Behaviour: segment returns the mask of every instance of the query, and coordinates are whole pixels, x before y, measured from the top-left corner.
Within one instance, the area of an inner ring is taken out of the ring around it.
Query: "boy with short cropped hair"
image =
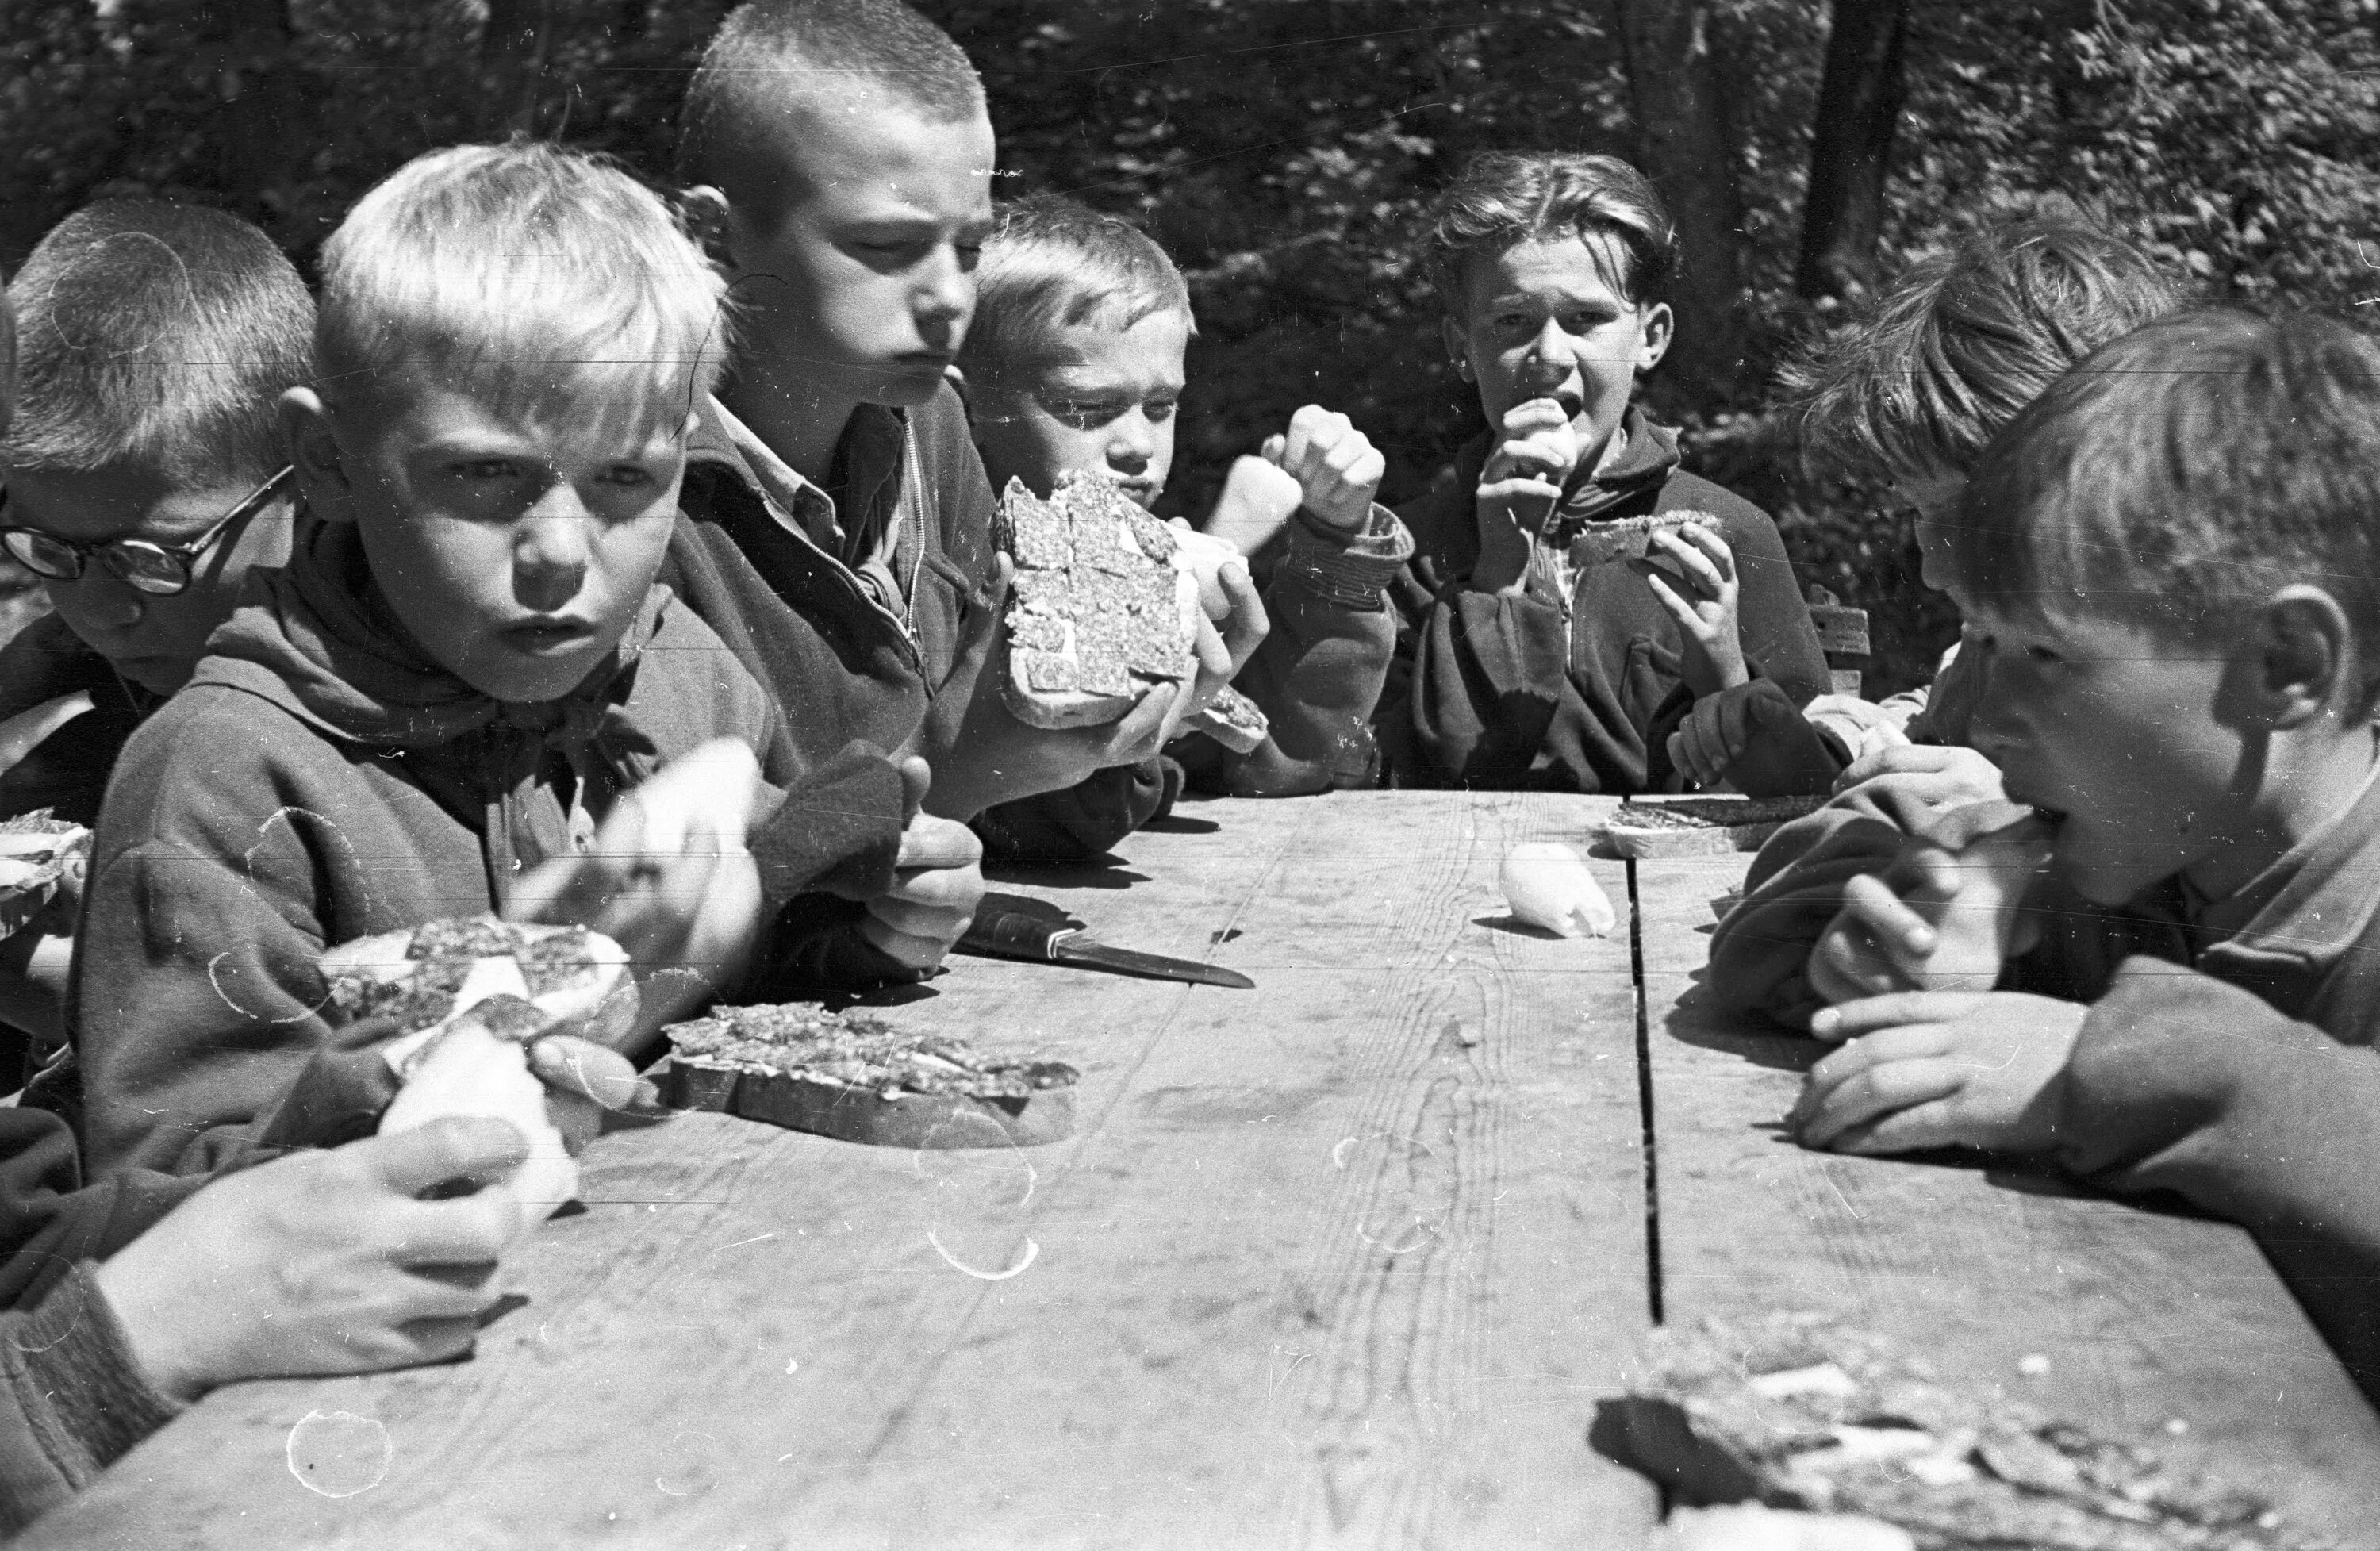
[[[2380,649],[2380,344],[2335,320],[2202,310],[2150,324],[2092,355],[2015,418],[1984,455],[1944,539],[1947,577],[1990,668],[1969,734],[2003,772],[2009,800],[1948,811],[1879,878],[1863,879],[1810,967],[1814,983],[1837,988],[1811,1031],[1843,1047],[1816,1065],[1792,1119],[1805,1145],[1874,1154],[1951,1145],[2048,1155],[2081,1178],[2126,1193],[2170,1190],[2252,1229],[2366,1387],[2380,1384],[2380,1324],[2368,1290],[2380,1264],[2380,1175],[2368,1143],[2380,1116],[2380,920],[2369,881],[2380,863],[2380,747],[2374,724]]]
[[[661,765],[717,737],[773,747],[775,709],[716,636],[652,578],[672,533],[688,406],[707,392],[723,354],[722,282],[654,196],[615,168],[543,145],[457,148],[417,159],[362,198],[323,249],[318,389],[291,390],[285,421],[317,528],[279,573],[261,574],[193,677],[127,745],[96,840],[69,1009],[82,1072],[87,1154],[94,1169],[203,1167],[210,1131],[240,1124],[333,1033],[318,959],[326,947],[433,919],[504,909],[546,866],[663,870],[660,905],[630,887],[595,927],[622,938],[647,980],[649,1024],[686,998],[652,994],[656,977],[676,971],[718,982],[749,942],[760,902],[752,856],[648,857],[612,832],[635,807],[616,800]],[[755,837],[765,863],[790,812],[778,811]]]
[[[1680,470],[1675,433],[1653,424],[1634,404],[1635,384],[1665,354],[1674,322],[1663,289],[1681,259],[1674,228],[1649,181],[1611,156],[1494,152],[1476,156],[1440,200],[1424,248],[1444,309],[1443,342],[1461,376],[1475,385],[1488,424],[1423,497],[1400,512],[1418,550],[1396,593],[1412,628],[1409,678],[1383,699],[1378,723],[1399,784],[1634,793],[1674,786],[1668,740],[1698,701],[1758,677],[1774,681],[1796,708],[1828,685],[1823,656],[1777,530],[1766,514],[1720,488]],[[1645,539],[1643,558],[1600,563],[1599,524],[1694,513],[1700,520]]]
[[[1917,264],[1788,374],[1818,454],[1871,479],[1888,479],[1918,509],[1917,536],[1926,583],[1943,588],[1949,531],[1966,476],[1996,432],[2089,351],[2188,304],[2187,279],[2123,240],[2072,217],[2042,217],[1973,234]],[[1728,1005],[1802,1027],[1823,1002],[1803,976],[1809,948],[1840,908],[1849,880],[1888,865],[1909,828],[1939,808],[1999,796],[1998,772],[1967,744],[1967,719],[1983,682],[1984,657],[1956,646],[1929,692],[1901,698],[1908,744],[1888,731],[1839,777],[1840,793],[1818,811],[1782,829],[1764,845],[1747,878],[1743,901],[1720,927],[1713,947],[1715,993]],[[1847,741],[1861,731],[1849,718],[1855,707],[1869,733],[1888,728],[1893,709],[1828,697],[1810,703],[1811,717],[1841,721]],[[1775,744],[1815,735],[1779,704],[1767,732]]]
[[[16,759],[0,772],[0,818],[47,808],[68,822],[93,825],[118,751],[143,717],[190,676],[211,632],[230,614],[249,570],[280,564],[288,553],[297,499],[279,439],[277,397],[308,374],[314,306],[292,264],[257,227],[225,212],[146,200],[109,200],[67,216],[38,243],[9,288],[20,319],[18,413],[0,446],[0,549],[41,578],[53,610],[0,648],[0,742]],[[0,1018],[45,1042],[57,1041],[75,911],[70,888],[42,918],[0,943]]]
[[[853,739],[922,757],[931,767],[927,812],[963,821],[997,804],[1071,787],[1093,770],[1144,759],[1254,649],[1254,638],[1206,643],[1198,685],[1154,688],[1116,725],[1050,732],[1026,726],[1005,708],[1002,572],[991,540],[995,503],[944,370],[956,358],[975,306],[973,265],[992,221],[993,137],[977,73],[946,33],[897,0],[753,0],[725,18],[687,90],[678,164],[687,214],[732,275],[743,324],[726,387],[698,406],[680,530],[663,576],[722,636],[784,707],[797,759]],[[907,892],[844,908],[879,922],[899,915],[910,927],[886,972],[922,973],[964,927],[967,912],[938,895],[930,866]]]
[[[978,313],[961,354],[976,443],[997,487],[1015,477],[1039,495],[1068,467],[1103,471],[1144,508],[1153,508],[1171,470],[1187,343],[1196,331],[1186,285],[1162,248],[1126,221],[1046,193],[1006,206],[978,270]],[[1382,458],[1346,418],[1308,406],[1269,451],[1294,484],[1299,503],[1261,598],[1269,631],[1235,682],[1270,719],[1272,735],[1250,754],[1234,753],[1195,733],[1171,745],[1202,786],[1242,795],[1287,795],[1372,782],[1377,759],[1368,726],[1396,635],[1382,590],[1412,551],[1401,523],[1373,501]],[[1152,764],[1104,772],[1074,789],[1077,797],[1111,799],[1110,824],[1079,823],[1064,839],[1099,852],[1148,817],[1123,792],[1156,803],[1163,789]],[[978,822],[988,836],[1025,827],[1016,808],[995,808]],[[1030,831],[1045,853],[1054,838],[1039,826]]]

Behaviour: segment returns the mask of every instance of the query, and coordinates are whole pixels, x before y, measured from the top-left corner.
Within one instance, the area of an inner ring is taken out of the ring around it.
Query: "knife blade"
[[[1235,988],[1254,988],[1254,982],[1243,975],[1206,963],[1112,947],[1087,937],[1084,927],[1015,912],[982,910],[954,947],[959,951],[977,955],[1052,963],[1147,978],[1155,978]]]

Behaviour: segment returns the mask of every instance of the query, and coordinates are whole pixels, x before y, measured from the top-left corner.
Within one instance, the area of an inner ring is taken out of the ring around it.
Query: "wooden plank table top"
[[[1780,1123],[1824,1046],[1718,1013],[1697,988],[1719,901],[1741,886],[1747,855],[1640,864],[1634,880],[1646,996],[1662,1315],[1672,1325],[1711,1316],[1746,1322],[1771,1309],[1814,1309],[1897,1338],[1949,1380],[2006,1390],[2047,1412],[2170,1453],[2194,1453],[2230,1482],[2271,1496],[2295,1526],[2352,1547],[2380,1547],[2380,1424],[2246,1232],[2229,1224],[2157,1212],[2076,1192],[2042,1174],[1924,1161],[1879,1160],[1806,1152],[1786,1138]]]
[[[1258,982],[1242,992],[969,958],[892,1013],[1080,1067],[1077,1135],[1031,1151],[915,1153],[855,1146],[704,1114],[600,1138],[586,1154],[586,1213],[545,1224],[504,1268],[522,1303],[488,1327],[468,1363],[367,1378],[238,1385],[217,1392],[127,1457],[25,1544],[98,1546],[1483,1545],[1632,1544],[1658,1512],[1653,1487],[1588,1448],[1596,1401],[1621,1392],[1649,1317],[1634,993],[1628,939],[1563,941],[1503,927],[1495,873],[1512,842],[1584,837],[1598,805],[1578,798],[1389,794],[1186,807],[1181,821],[1127,842],[1125,865],[1010,888],[1062,901],[1115,944],[1225,963]],[[1624,904],[1621,866],[1598,864]]]
[[[1516,794],[1348,794],[1283,802],[1197,804],[1123,845],[1124,862],[995,885],[1063,903],[1110,942],[1238,968],[1258,984],[1241,992],[968,958],[888,1013],[1081,1068],[1077,1134],[1036,1149],[923,1154],[853,1146],[705,1114],[600,1138],[586,1155],[586,1212],[544,1225],[504,1268],[517,1299],[462,1364],[366,1378],[239,1385],[212,1394],[23,1541],[37,1546],[1277,1546],[1634,1545],[1658,1511],[1655,1488],[1588,1447],[1597,1402],[1626,1390],[1650,1323],[1817,1308],[1905,1339],[1952,1379],[1995,1385],[2110,1433],[2196,1450],[2346,1546],[2377,1546],[2380,1426],[2245,1235],[2228,1226],[2083,1197],[2025,1175],[1803,1153],[1779,1131],[1815,1047],[1717,1019],[1695,992],[1714,909],[1747,858],[1596,867],[1624,919],[1609,939],[1559,941],[1505,922],[1495,873],[1512,843],[1550,838],[1585,849],[1608,800]]]

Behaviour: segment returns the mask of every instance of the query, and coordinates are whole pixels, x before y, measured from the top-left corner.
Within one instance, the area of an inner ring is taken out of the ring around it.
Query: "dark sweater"
[[[0,648],[0,721],[78,692],[91,696],[93,709],[66,723],[0,776],[0,818],[47,807],[59,818],[87,826],[95,825],[108,776],[120,748],[158,698],[119,678],[108,661],[83,643],[56,614],[37,618]]]
[[[1693,706],[1680,670],[1681,633],[1642,577],[1620,563],[1583,568],[1565,600],[1533,586],[1517,598],[1474,589],[1469,583],[1478,554],[1475,492],[1493,437],[1483,431],[1418,500],[1401,511],[1417,552],[1391,593],[1407,623],[1398,665],[1375,721],[1397,785],[1626,794],[1660,789],[1671,775],[1665,742]],[[1716,485],[1679,470],[1674,434],[1631,408],[1624,423],[1629,444],[1612,467],[1576,479],[1548,523],[1570,526],[1690,509],[1709,513],[1733,554],[1742,587],[1739,617],[1743,657],[1755,676],[1775,682],[1797,708],[1829,686],[1822,651],[1774,523],[1758,508]]]
[[[249,1121],[328,1037],[333,1018],[316,962],[324,948],[360,937],[500,908],[516,871],[572,849],[572,825],[558,782],[566,769],[591,817],[657,766],[713,736],[735,735],[767,749],[776,736],[769,700],[702,623],[657,588],[616,657],[564,702],[508,709],[474,694],[392,634],[368,600],[359,548],[346,528],[328,527],[282,572],[261,576],[188,687],[152,715],[124,748],[96,839],[68,1004],[84,1100],[86,1163],[96,1175],[135,1166],[193,1173],[211,1166],[210,1132]]]

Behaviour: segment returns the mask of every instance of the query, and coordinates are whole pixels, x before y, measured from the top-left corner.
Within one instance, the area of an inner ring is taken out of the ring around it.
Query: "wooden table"
[[[1779,1138],[1807,1047],[1718,1023],[1690,995],[1712,908],[1743,864],[1596,865],[1625,923],[1609,939],[1559,941],[1506,925],[1494,877],[1510,844],[1542,838],[1585,846],[1603,801],[1515,794],[1382,794],[1201,806],[1124,845],[1124,864],[999,886],[1063,902],[1113,942],[1240,968],[1259,988],[1238,992],[968,959],[891,1014],[1072,1061],[1085,1072],[1075,1138],[1031,1151],[917,1154],[851,1146],[706,1115],[601,1138],[586,1155],[587,1213],[544,1226],[506,1267],[521,1303],[491,1324],[468,1363],[370,1378],[243,1385],[217,1393],[140,1448],[23,1544],[63,1546],[1517,1545],[1629,1546],[1658,1515],[1656,1490],[1588,1446],[1597,1402],[1625,1390],[1651,1321],[1824,1307],[1912,1339],[1945,1369],[2123,1434],[2158,1433],[2170,1418],[2314,1529],[2373,1546],[2380,1428],[2243,1234],[1971,1169],[1820,1157]]]

